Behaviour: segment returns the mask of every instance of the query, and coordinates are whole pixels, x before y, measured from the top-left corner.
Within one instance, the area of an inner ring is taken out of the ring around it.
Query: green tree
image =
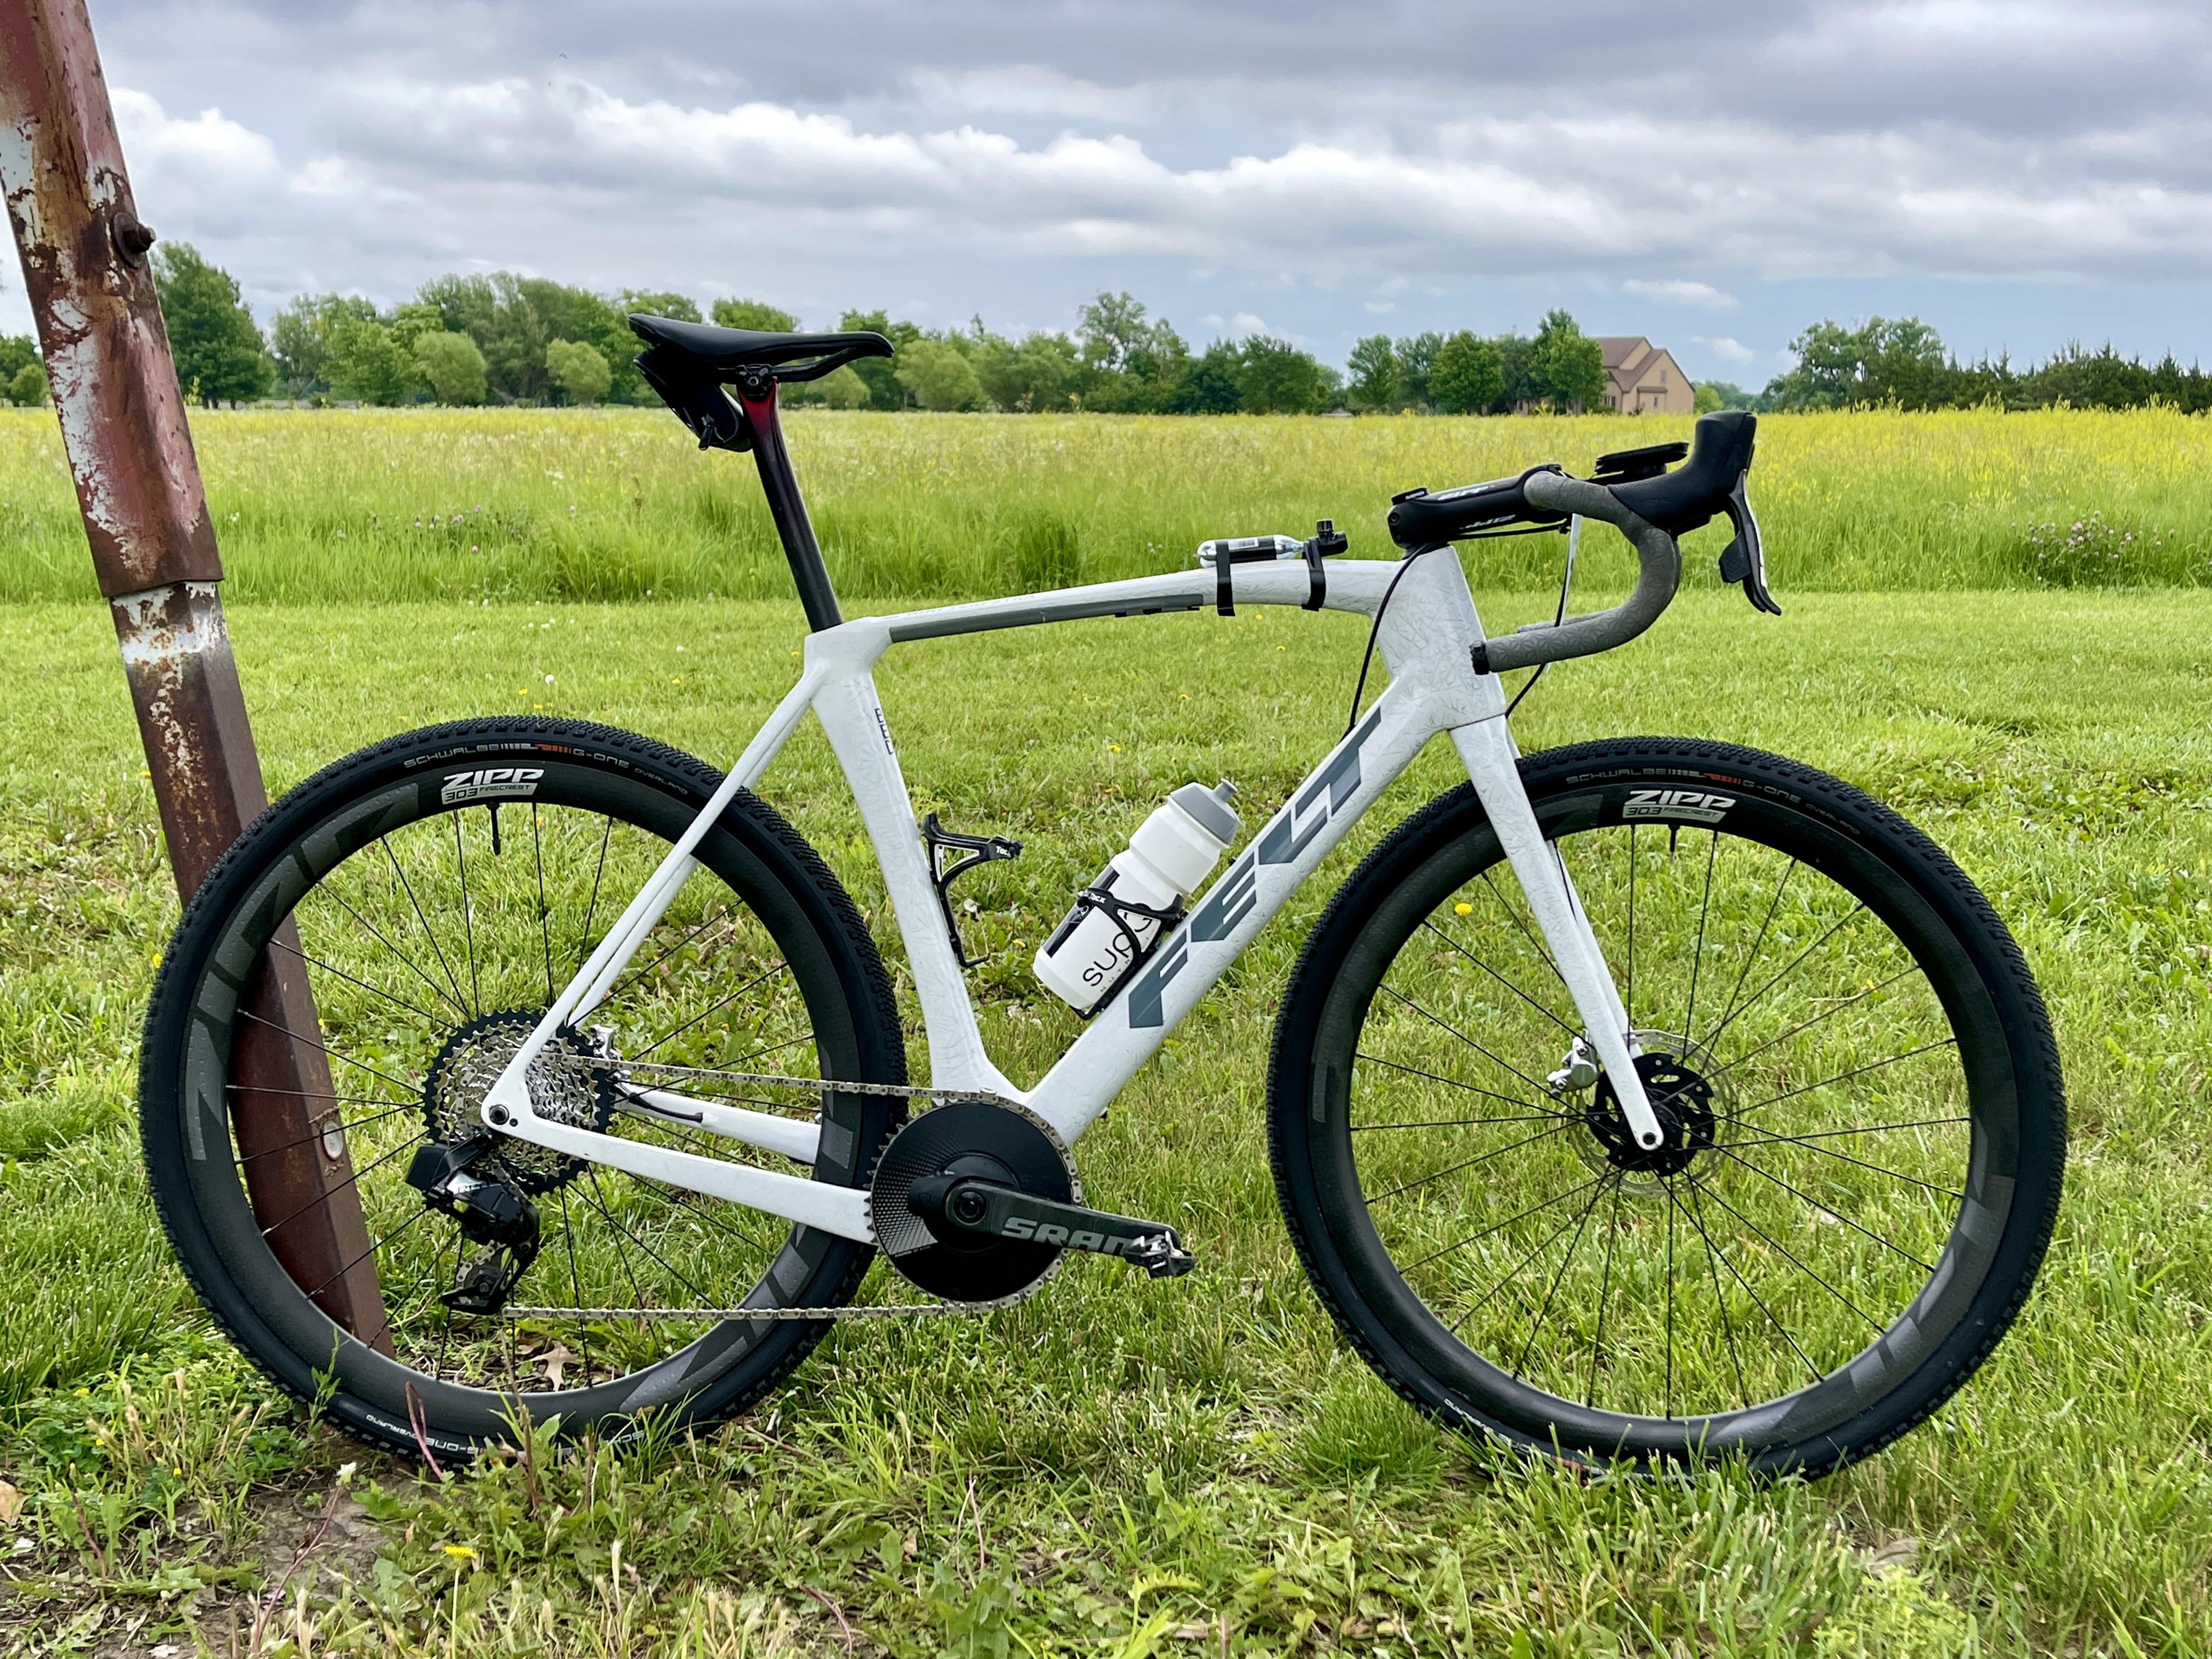
[[[205,260],[190,243],[164,243],[154,260],[154,276],[180,386],[186,395],[207,404],[258,398],[268,390],[273,373],[265,343],[230,274]]]
[[[1419,408],[1430,407],[1434,401],[1429,380],[1435,358],[1443,343],[1443,337],[1436,331],[1425,331],[1399,340],[1394,348],[1400,371],[1400,395],[1406,404]]]
[[[43,363],[35,361],[26,364],[8,378],[6,384],[9,400],[18,407],[36,407],[46,403],[51,392]]]
[[[907,392],[896,375],[896,359],[865,358],[851,365],[870,389],[872,407],[894,410],[907,406]],[[873,331],[884,336],[895,348],[902,349],[921,338],[921,331],[910,322],[890,319],[883,309],[869,312],[848,310],[839,318],[839,330]]]
[[[1236,375],[1241,410],[1255,413],[1319,413],[1330,406],[1339,388],[1337,374],[1289,342],[1264,335],[1248,337],[1237,349]]]
[[[1536,383],[1534,369],[1534,341],[1513,331],[1491,341],[1498,352],[1503,390],[1492,407],[1492,412],[1510,412],[1540,401],[1545,394]]]
[[[630,314],[643,314],[694,323],[704,321],[697,304],[688,296],[675,292],[625,289],[617,298],[614,307],[626,317]]]
[[[277,385],[283,395],[298,398],[331,390],[329,374],[331,330],[346,317],[374,322],[377,315],[374,305],[363,297],[328,294],[297,295],[273,315],[270,332],[276,363]]]
[[[342,397],[375,405],[390,405],[406,401],[422,382],[413,354],[402,345],[391,328],[377,318],[345,314],[334,320],[329,333],[326,372],[331,389]]]
[[[939,412],[970,409],[983,401],[983,387],[966,354],[951,340],[923,338],[901,349],[896,360],[896,380],[927,409]]]
[[[871,401],[871,389],[848,363],[819,380],[792,383],[782,388],[787,400],[793,405],[820,404],[839,409],[865,408]]]
[[[987,396],[1000,408],[1012,412],[1066,411],[1084,374],[1075,343],[1063,334],[1038,332],[1013,343],[994,336],[987,337],[970,351],[970,360]]]
[[[1175,387],[1172,406],[1177,412],[1190,414],[1222,414],[1237,412],[1242,405],[1237,348],[1232,343],[1216,341],[1202,354],[1188,361]]]
[[[1390,407],[1399,399],[1401,377],[1398,357],[1388,335],[1379,334],[1358,340],[1347,361],[1347,398],[1353,410],[1379,410]]]
[[[0,392],[17,406],[34,406],[44,402],[47,394],[46,378],[34,341],[29,335],[0,336]]]
[[[1504,388],[1500,352],[1494,343],[1474,335],[1471,331],[1460,330],[1444,340],[1436,352],[1428,378],[1431,404],[1441,413],[1481,413],[1496,402]]]
[[[1570,313],[1557,308],[1547,313],[1531,346],[1529,372],[1534,390],[1555,410],[1564,413],[1601,406],[1606,386],[1601,349],[1595,339],[1583,335]]]
[[[574,403],[587,407],[605,395],[613,378],[606,360],[600,351],[586,342],[555,339],[548,343],[544,354],[547,374]]]
[[[483,403],[488,389],[486,365],[482,351],[467,335],[442,331],[419,333],[413,343],[413,354],[418,368],[440,403],[451,405],[471,405]]]
[[[793,313],[761,301],[735,298],[720,298],[712,303],[712,319],[716,325],[726,327],[774,332],[798,332],[799,320]]]

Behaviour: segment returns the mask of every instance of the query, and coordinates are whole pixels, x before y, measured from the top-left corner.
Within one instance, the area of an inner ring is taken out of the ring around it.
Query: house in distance
[[[1607,336],[1597,337],[1607,379],[1605,402],[1614,412],[1688,414],[1694,410],[1695,387],[1666,349],[1656,347],[1644,337]]]

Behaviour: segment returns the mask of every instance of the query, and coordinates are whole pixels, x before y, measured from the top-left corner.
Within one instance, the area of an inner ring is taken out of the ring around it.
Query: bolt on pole
[[[217,592],[222,570],[148,256],[155,238],[137,216],[84,0],[0,0],[0,176],[100,588],[111,607],[176,883],[185,900],[267,799]],[[288,919],[257,970],[231,1066],[231,1122],[249,1196],[280,1263],[336,1322],[386,1352],[391,1347],[373,1255],[297,934]]]

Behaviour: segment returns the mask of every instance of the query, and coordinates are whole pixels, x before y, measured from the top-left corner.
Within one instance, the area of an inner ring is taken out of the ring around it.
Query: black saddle
[[[643,314],[631,314],[627,320],[633,331],[649,346],[720,380],[738,380],[753,373],[781,380],[802,381],[818,378],[857,358],[892,356],[895,348],[883,336],[871,331],[820,333],[786,333],[720,327]]]
[[[726,383],[737,383],[743,396],[757,400],[769,397],[773,382],[814,380],[860,357],[893,356],[894,347],[883,336],[871,331],[803,334],[725,328],[643,314],[631,314],[628,325],[648,348],[635,362],[641,374],[700,441],[701,448],[750,449],[755,435],[742,411],[722,389]]]

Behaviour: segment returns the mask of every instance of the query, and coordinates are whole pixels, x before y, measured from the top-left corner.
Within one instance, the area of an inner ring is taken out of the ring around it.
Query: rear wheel
[[[1740,1456],[1763,1471],[1824,1470],[1866,1455],[1927,1417],[1973,1371],[2017,1313],[2044,1252],[2061,1189],[2064,1109],[2055,1049],[2041,1000],[2014,943],[1974,886],[1927,837],[1850,786],[1781,759],[1722,745],[1645,738],[1579,745],[1522,763],[1536,815],[1583,902],[1627,1002],[1644,1083],[1667,1138],[1648,1152],[1626,1131],[1610,1077],[1571,1078],[1580,1023],[1472,789],[1451,791],[1395,830],[1334,898],[1294,973],[1277,1026],[1270,1080],[1271,1143],[1279,1195],[1312,1280],[1349,1339],[1405,1396],[1442,1419],[1546,1453],[1589,1462]]]
[[[643,738],[571,721],[484,720],[416,732],[342,761],[283,797],[232,848],[194,897],[166,957],[149,1014],[140,1079],[143,1135],[155,1200],[183,1265],[218,1322],[277,1382],[368,1438],[447,1456],[506,1436],[507,1415],[559,1416],[563,1430],[623,1433],[649,1408],[694,1421],[737,1411],[787,1376],[828,1328],[823,1322],[724,1320],[671,1310],[836,1305],[851,1297],[872,1254],[864,1245],[513,1140],[500,1139],[470,1172],[520,1195],[536,1214],[537,1250],[494,1310],[470,1292],[485,1251],[406,1180],[417,1149],[483,1133],[477,1108],[507,1060],[720,781],[702,763]],[[607,1060],[902,1084],[904,1053],[886,974],[852,901],[802,839],[762,801],[742,793],[697,849],[698,869],[584,1030],[565,1031],[532,1072],[538,1109],[587,1127],[805,1175],[807,1165],[712,1137],[641,1109]],[[286,1151],[249,1120],[271,1079],[253,1068],[248,1036],[287,1042],[304,1062],[310,1116],[351,1173],[335,1190],[357,1203],[359,1219],[329,1222],[330,1199],[282,1212],[262,1162]],[[900,1116],[896,1098],[638,1075],[641,1082],[791,1116],[821,1131],[812,1179],[859,1187]],[[333,1276],[298,1271],[297,1231],[325,1224],[357,1239],[374,1276],[350,1337],[330,1317]],[[295,959],[313,994],[313,1018],[258,991],[271,957]]]

